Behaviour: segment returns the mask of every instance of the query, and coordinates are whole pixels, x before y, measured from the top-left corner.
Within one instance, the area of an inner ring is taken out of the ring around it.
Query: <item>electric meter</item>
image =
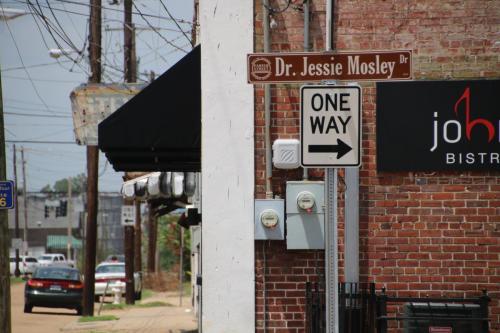
[[[261,223],[267,228],[273,228],[278,224],[279,220],[279,218],[277,212],[271,209],[267,209],[262,212],[260,216]]]
[[[312,193],[307,191],[303,191],[298,194],[297,199],[297,204],[300,209],[304,210],[309,211],[314,207],[315,203],[315,198],[313,194]]]

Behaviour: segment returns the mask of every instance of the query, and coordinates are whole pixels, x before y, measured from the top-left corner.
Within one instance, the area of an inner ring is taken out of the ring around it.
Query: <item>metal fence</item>
[[[383,288],[381,294],[376,295],[375,284],[339,283],[339,333],[388,333],[389,322],[396,322],[392,327],[401,329],[405,333],[452,332],[487,333],[489,325],[488,314],[488,307],[490,299],[485,290],[481,296],[474,298],[457,298],[399,297],[389,297]],[[306,333],[326,333],[326,320],[325,289],[323,283],[308,283],[306,285]]]
[[[400,322],[404,333],[452,332],[483,333],[488,333],[488,307],[490,299],[484,289],[482,296],[475,298],[462,298],[392,297],[386,296],[384,287],[381,294],[377,296],[377,333],[386,333],[388,329],[388,321],[395,321]],[[399,310],[388,314],[387,310],[388,306],[394,307]]]
[[[376,299],[375,288],[374,284],[344,283],[339,283],[339,331],[343,333],[371,333],[375,332],[375,319]],[[324,284],[312,283],[306,283],[306,333],[322,333],[326,332],[326,320],[325,316],[326,312]]]

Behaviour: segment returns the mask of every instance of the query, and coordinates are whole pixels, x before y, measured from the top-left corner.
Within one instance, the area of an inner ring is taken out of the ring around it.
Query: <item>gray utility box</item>
[[[285,227],[284,200],[282,199],[255,199],[255,206],[254,223],[255,227],[255,240],[284,240]]]
[[[324,197],[324,182],[320,181],[292,181],[287,183],[286,192],[286,213],[287,241],[287,249],[324,249],[324,208],[325,204]]]

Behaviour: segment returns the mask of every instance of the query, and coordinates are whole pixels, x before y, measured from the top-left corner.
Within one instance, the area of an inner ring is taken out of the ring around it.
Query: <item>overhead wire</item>
[[[35,7],[31,0],[26,0],[28,6],[32,9],[43,24],[49,34],[59,49],[63,50],[62,55],[69,59],[76,65],[81,68],[83,72],[89,75],[89,71],[78,62],[82,61],[77,59],[82,55],[86,45],[85,41],[82,49],[78,49],[70,39],[67,35],[65,31],[59,31],[55,25],[51,21],[44,13],[38,0],[35,0],[38,8]],[[65,48],[58,40],[54,34],[54,33],[73,51],[79,55],[75,60],[67,53],[69,52],[64,52]],[[52,8],[49,4],[49,8],[54,16]],[[68,70],[72,72],[72,68]],[[59,59],[56,59],[58,62],[59,64]]]
[[[34,21],[41,36],[43,42],[47,49],[48,52],[50,49],[45,39],[44,35],[36,18],[34,13],[32,11],[31,15]],[[70,57],[66,57],[69,59],[73,61],[73,66],[70,68],[69,69],[64,66],[60,61],[60,60],[56,58],[56,62],[63,68],[72,72],[72,69],[75,63],[75,60]],[[30,7],[30,3],[28,1],[27,5],[29,9]],[[85,71],[84,69],[84,73],[86,73]]]
[[[63,7],[70,22],[79,38],[83,41],[87,40],[86,39],[86,37],[82,37],[82,36],[78,30],[71,15],[69,15],[69,13],[67,9],[66,4],[64,2],[60,4],[63,6]]]
[[[81,82],[77,80],[66,80],[48,79],[32,78],[33,81],[38,82],[57,83],[75,83],[77,84]],[[7,75],[2,75],[2,79],[24,80],[29,80],[28,78],[24,77],[15,76]]]
[[[43,63],[31,65],[26,66],[26,65],[21,66],[13,67],[2,69],[2,72],[5,72],[19,70],[23,70],[31,68],[42,67],[44,67],[59,64],[56,62],[51,62],[49,63]],[[74,62],[71,60],[62,60],[59,62],[63,63]]]
[[[71,47],[71,48],[75,50],[79,50],[68,35],[65,30],[60,23],[60,22],[56,15],[55,15],[51,5],[50,6],[50,2],[47,0],[46,1],[48,6],[53,18],[55,22],[66,39],[65,40]],[[85,46],[85,41],[83,41],[84,43]],[[38,4],[38,0],[36,0],[37,2]]]
[[[13,42],[21,63],[24,68],[26,74],[30,81],[32,87],[36,95],[40,101],[44,106],[48,112],[51,112],[48,107],[48,106],[45,101],[41,96],[35,84],[31,79],[31,77],[25,66],[24,61],[16,41],[14,36],[9,25],[8,21],[6,19],[5,23]],[[3,7],[0,9],[3,13],[4,12]]]
[[[191,45],[192,45],[192,41],[182,29],[177,21],[178,20],[175,20],[170,12],[166,6],[163,2],[164,1],[160,0],[159,1],[161,5],[167,13],[170,18],[172,19],[175,24],[183,34]]]
[[[137,14],[152,18],[157,18],[170,21],[173,20],[177,21],[178,23],[187,24],[192,24],[192,22],[188,20],[176,18],[169,18],[162,16],[158,15],[146,14],[141,14],[132,11],[132,14]],[[82,3],[74,1],[68,0],[55,0],[53,1],[69,3],[82,6],[90,7],[93,5],[86,3]],[[101,6],[100,5],[101,9],[118,12],[123,13],[124,11],[125,10],[113,8],[109,7]],[[136,6],[136,10],[138,10],[137,8]]]
[[[73,141],[60,141],[40,140],[5,140],[6,143],[23,143],[42,144],[77,144]]]
[[[132,4],[137,11],[141,17],[152,30],[158,35],[169,45],[185,53],[187,53],[189,52],[185,50],[176,45],[167,39],[153,26],[151,24],[147,18],[142,13],[134,2],[132,2]]]
[[[38,108],[32,108],[16,106],[8,105],[4,105],[5,108],[9,108],[18,110],[27,111],[40,111],[40,109]],[[53,111],[52,110],[51,115],[65,115],[69,114],[67,112],[59,111]]]
[[[21,116],[32,117],[51,118],[72,118],[71,116],[53,115],[36,114],[22,113],[8,112],[4,112],[4,114],[8,115]]]

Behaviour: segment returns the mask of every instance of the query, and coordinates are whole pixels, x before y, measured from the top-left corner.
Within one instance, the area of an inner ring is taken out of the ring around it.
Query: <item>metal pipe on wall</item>
[[[270,84],[264,84],[264,95],[265,139],[265,166],[266,188],[266,199],[273,199],[272,184],[272,166],[271,143],[271,132],[270,134],[271,118],[270,110],[271,106],[271,88]],[[271,46],[270,39],[269,4],[269,0],[263,0],[263,35],[264,43],[263,48],[266,53],[270,52]],[[267,298],[266,279],[266,269],[264,269],[263,274],[263,331],[267,332],[267,322],[266,315],[267,309],[267,303],[266,296]],[[265,242],[262,247],[264,264],[266,266],[266,251]]]
[[[309,27],[310,19],[309,4],[309,0],[305,0],[303,4],[304,26],[304,43],[303,47],[305,52],[308,52],[310,48],[310,38]],[[303,167],[303,180],[308,180],[308,168]]]
[[[264,84],[264,95],[265,139],[265,167],[266,189],[266,199],[272,199],[273,195],[272,186],[272,166],[271,143],[271,135],[270,131],[271,121],[271,88],[270,84]],[[269,4],[269,0],[263,0],[263,18],[264,50],[262,50],[266,53],[270,52],[271,46],[270,39]]]

